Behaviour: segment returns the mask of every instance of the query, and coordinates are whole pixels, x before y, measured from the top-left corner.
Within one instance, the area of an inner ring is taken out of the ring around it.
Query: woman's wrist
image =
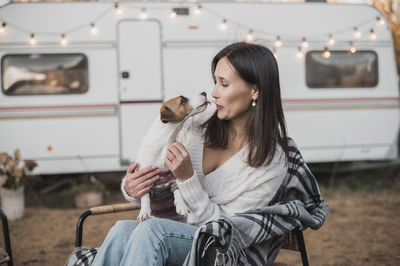
[[[194,174],[193,168],[192,170],[191,168],[190,171],[185,172],[187,173],[183,173],[178,176],[177,175],[177,179],[181,182],[183,182],[191,178]]]

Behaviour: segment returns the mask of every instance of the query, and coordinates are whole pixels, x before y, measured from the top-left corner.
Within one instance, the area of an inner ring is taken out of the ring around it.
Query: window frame
[[[84,94],[88,92],[89,91],[90,83],[89,76],[90,78],[89,69],[89,62],[88,57],[86,54],[82,53],[15,53],[13,54],[5,54],[1,56],[1,64],[0,62],[1,68],[0,72],[1,76],[1,90],[3,94],[3,95],[12,96],[40,96],[45,95],[50,96],[78,94]],[[58,56],[63,56],[67,55],[76,56],[82,56],[86,62],[87,70],[87,86],[85,90],[81,90],[78,92],[74,92],[50,93],[38,93],[32,94],[28,93],[20,94],[14,94],[6,92],[4,86],[4,70],[5,70],[4,66],[4,62],[7,57],[14,56],[31,56],[33,55]]]
[[[305,83],[308,88],[313,89],[367,89],[373,89],[377,87],[379,83],[379,58],[377,52],[373,50],[359,50],[354,54],[365,53],[371,53],[375,55],[376,59],[376,68],[375,73],[376,77],[376,81],[373,86],[362,85],[356,86],[313,86],[309,85],[307,78],[307,60],[311,55],[312,54],[318,53],[322,54],[324,50],[311,50],[306,52],[305,61],[304,59],[305,71]],[[349,53],[349,52],[345,50],[330,50],[331,55],[332,57],[332,53],[350,54]]]

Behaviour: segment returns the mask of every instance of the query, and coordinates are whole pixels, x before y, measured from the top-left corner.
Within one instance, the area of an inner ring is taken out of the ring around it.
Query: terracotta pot
[[[82,192],[76,195],[75,198],[75,203],[76,207],[81,208],[85,208],[97,206],[101,205],[103,201],[103,197],[102,192],[94,191],[89,191],[85,192]]]
[[[24,192],[24,186],[22,186],[14,190],[8,189],[1,187],[1,198],[2,208],[8,219],[9,220],[14,220],[19,219],[23,217],[25,205]]]

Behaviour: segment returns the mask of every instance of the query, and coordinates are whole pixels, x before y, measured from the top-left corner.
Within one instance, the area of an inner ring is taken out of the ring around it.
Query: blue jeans
[[[119,221],[112,227],[100,248],[92,265],[103,265],[112,266],[121,265],[144,266],[159,265],[157,266],[168,265],[182,265],[191,248],[195,232],[198,227],[183,223],[165,219],[156,218],[152,218],[142,222],[133,220]]]

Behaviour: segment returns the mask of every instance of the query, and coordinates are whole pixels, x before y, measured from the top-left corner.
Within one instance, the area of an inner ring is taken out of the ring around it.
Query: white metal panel
[[[168,99],[179,95],[190,96],[203,91],[207,92],[209,98],[211,98],[210,94],[214,87],[211,71],[211,62],[214,55],[218,52],[219,48],[214,47],[210,48],[198,47],[193,47],[191,48],[185,47],[179,48],[165,48],[164,50],[165,90],[165,98]]]
[[[159,116],[159,112],[161,104],[159,103],[136,103],[132,104],[125,104],[121,105],[120,109],[121,113],[120,117],[121,121],[121,138],[122,142],[121,151],[122,156],[121,160],[126,161],[132,162],[136,159],[135,157],[141,142],[145,134],[148,130],[152,122]]]
[[[23,157],[40,161],[49,161],[55,163],[61,170],[56,172],[75,172],[75,169],[70,169],[57,160],[76,161],[78,165],[85,167],[85,161],[89,159],[118,157],[118,122],[116,114],[105,116],[38,118],[22,119],[0,119],[0,151],[10,152],[19,147]],[[43,165],[39,164],[38,168],[35,172],[42,172]],[[48,172],[48,169],[43,168],[43,172]]]
[[[120,99],[123,101],[137,101],[162,100],[162,84],[161,61],[161,34],[160,25],[155,21],[122,21],[119,25],[118,31],[119,59],[119,67],[120,73],[125,72],[129,73],[129,78],[120,77]]]
[[[399,126],[399,115],[398,108],[376,108],[372,109],[368,108],[337,110],[339,109],[324,110],[292,111],[286,110],[285,113],[288,129],[289,136],[296,140],[301,151],[305,151],[307,156],[305,158],[310,162],[315,162],[361,160],[372,160],[394,155],[389,152],[396,143]]]

